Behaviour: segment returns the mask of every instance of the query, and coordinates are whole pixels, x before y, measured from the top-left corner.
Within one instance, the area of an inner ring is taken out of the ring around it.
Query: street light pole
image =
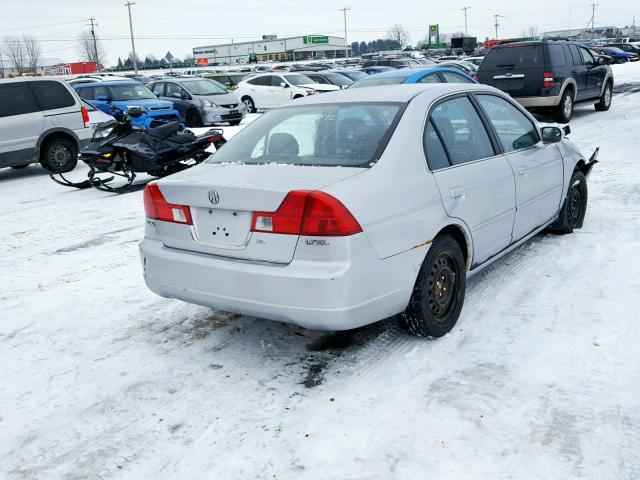
[[[137,76],[138,73],[137,62],[135,47],[133,29],[132,23],[131,8],[132,5],[135,5],[135,1],[133,2],[127,0],[127,3],[124,5],[128,7],[129,22],[130,26],[130,30],[132,49],[134,72]]]
[[[344,7],[339,10],[343,11],[344,22],[344,33],[345,53],[345,59],[349,57],[348,53],[347,32],[347,12],[352,8],[348,7]]]
[[[468,36],[468,31],[467,14],[467,10],[471,8],[472,7],[466,6],[468,7],[463,7],[462,10],[464,11],[465,21],[465,36]]]

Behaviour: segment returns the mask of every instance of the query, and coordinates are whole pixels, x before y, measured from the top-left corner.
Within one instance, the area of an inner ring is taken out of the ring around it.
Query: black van
[[[545,40],[540,41],[507,43],[495,46],[489,50],[480,67],[477,78],[481,83],[488,84],[508,93],[526,108],[541,113],[550,113],[556,122],[563,123],[569,122],[575,106],[593,104],[599,112],[610,108],[614,78],[610,68],[603,60],[596,58],[590,50],[576,42]]]

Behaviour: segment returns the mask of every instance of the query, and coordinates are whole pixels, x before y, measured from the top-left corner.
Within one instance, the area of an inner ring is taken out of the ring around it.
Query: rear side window
[[[90,100],[95,98],[93,94],[95,88],[91,87],[83,87],[85,88],[80,88],[76,89],[76,91],[81,98]]]
[[[70,107],[75,105],[76,101],[72,94],[67,89],[67,88],[57,81],[32,81],[30,85],[42,110],[51,110]]]
[[[582,63],[582,58],[579,51],[577,46],[575,45],[569,45],[569,49],[572,57],[573,57],[573,64],[576,65],[581,65]]]
[[[536,127],[525,115],[507,101],[501,98],[491,95],[478,95],[476,96],[495,130],[506,153],[522,149],[529,148],[535,145],[539,142],[539,138]]]
[[[477,112],[467,97],[459,97],[442,103],[436,106],[432,112],[431,119],[434,125],[443,141],[451,159],[453,166],[493,156],[494,152],[492,145],[486,130]]]
[[[544,66],[543,51],[543,47],[541,43],[536,45],[512,46],[493,48],[489,51],[482,64],[483,70],[487,69],[514,68],[534,68]]]
[[[8,83],[0,85],[0,118],[31,113],[39,111],[39,107],[33,94],[25,82],[16,82],[14,83]]]
[[[429,167],[433,171],[444,168],[449,167],[449,161],[446,153],[438,134],[435,129],[432,121],[429,121],[424,133],[423,141]]]
[[[562,45],[548,45],[548,49],[549,55],[550,65],[556,67],[566,66],[568,62],[566,61],[564,50]]]

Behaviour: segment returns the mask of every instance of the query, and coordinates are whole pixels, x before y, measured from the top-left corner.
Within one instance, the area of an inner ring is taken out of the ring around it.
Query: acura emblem
[[[211,204],[216,205],[218,204],[220,199],[219,194],[216,190],[212,190],[208,192],[208,197]]]

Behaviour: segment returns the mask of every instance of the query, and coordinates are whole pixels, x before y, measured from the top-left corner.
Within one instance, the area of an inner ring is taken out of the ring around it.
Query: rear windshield
[[[493,48],[489,51],[482,64],[482,69],[511,68],[532,68],[544,66],[543,51],[543,44],[536,45],[516,46],[501,47],[499,48]]]
[[[273,110],[264,114],[236,135],[207,161],[208,163],[283,164],[309,166],[338,166],[367,168],[376,162],[384,149],[400,117],[404,103],[349,103],[347,104],[326,104],[288,107]]]
[[[377,86],[388,85],[401,84],[409,77],[401,76],[394,76],[392,77],[374,77],[364,78],[352,84],[349,88],[355,88]]]

